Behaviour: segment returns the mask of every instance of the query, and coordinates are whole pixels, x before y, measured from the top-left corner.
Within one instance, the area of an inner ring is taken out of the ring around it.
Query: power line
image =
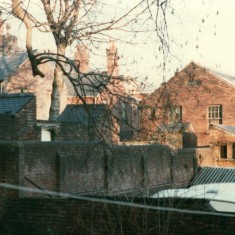
[[[0,188],[10,189],[27,192],[33,193],[48,194],[52,196],[61,197],[86,201],[93,202],[109,204],[116,205],[132,207],[144,209],[154,210],[161,211],[166,211],[180,213],[192,214],[201,215],[211,215],[218,216],[231,217],[235,217],[235,213],[230,213],[210,212],[204,211],[190,210],[175,208],[163,207],[159,206],[155,206],[140,204],[136,203],[119,201],[115,200],[110,200],[110,199],[94,197],[73,195],[69,193],[59,193],[54,191],[44,190],[43,191],[38,189],[28,188],[20,186],[18,186],[6,183],[0,183]],[[215,201],[221,201],[219,200],[212,200]]]

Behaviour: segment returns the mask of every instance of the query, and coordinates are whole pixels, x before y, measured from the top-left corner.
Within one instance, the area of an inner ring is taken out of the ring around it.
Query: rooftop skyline
[[[121,41],[127,35],[123,32],[119,32],[119,36],[114,35],[121,38],[116,43],[120,60],[120,74],[136,77],[141,79],[148,77],[150,82],[153,83],[152,88],[157,88],[164,80],[168,80],[174,75],[175,71],[180,70],[192,61],[194,61],[206,67],[226,74],[235,75],[235,67],[233,64],[235,60],[235,29],[234,24],[235,2],[231,0],[225,0],[222,5],[220,0],[202,1],[196,1],[192,0],[188,1],[183,0],[175,2],[170,2],[170,6],[167,12],[167,22],[169,38],[169,52],[165,59],[165,68],[163,68],[163,58],[161,52],[161,45],[157,42],[155,33],[141,34],[136,35],[136,40],[133,40],[133,35],[128,34],[129,41],[134,43],[128,44]],[[91,68],[102,70],[106,67],[106,50],[109,42],[100,44],[98,48],[91,48],[90,63]],[[38,32],[35,30],[33,37],[33,45],[34,49],[45,50],[55,50],[53,35]],[[20,48],[25,48],[25,31],[24,26],[16,19],[8,19],[11,24],[11,33],[18,37]],[[130,2],[121,1],[118,10],[122,9],[129,6]],[[75,47],[73,44],[68,50],[67,54],[71,57],[75,51]],[[113,11],[116,1],[108,7]]]

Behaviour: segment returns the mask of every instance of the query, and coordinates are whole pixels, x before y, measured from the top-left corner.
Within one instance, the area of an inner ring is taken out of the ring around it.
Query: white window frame
[[[209,124],[222,124],[222,105],[210,105],[212,106],[208,106],[207,111],[207,116]]]
[[[52,141],[52,131],[49,129],[42,128],[41,131],[41,141]]]

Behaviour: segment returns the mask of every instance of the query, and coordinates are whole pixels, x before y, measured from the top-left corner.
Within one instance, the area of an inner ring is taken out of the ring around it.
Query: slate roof
[[[23,52],[16,52],[12,54],[8,55],[0,55],[0,81],[4,81],[5,80],[11,75],[15,72],[17,71],[18,67],[28,59],[28,57],[27,53],[22,51]]]
[[[230,75],[217,71],[214,70],[204,66],[196,62],[191,62],[196,64],[200,67],[205,69],[211,74],[223,81],[228,84],[235,86],[235,76]]]
[[[76,91],[70,80],[65,76],[64,75],[64,80],[67,87],[68,92],[66,93],[70,96],[77,96],[77,93],[82,96],[95,97],[100,93],[103,91],[106,86],[110,81],[110,77],[104,72],[90,72],[88,73],[83,75],[74,81],[75,82],[77,86]],[[0,53],[0,82],[6,80],[10,76],[16,72],[20,65],[22,65],[27,59],[28,61],[28,56],[27,52],[22,51],[18,51],[8,55],[1,55]],[[74,77],[72,71],[72,77],[76,78],[77,75],[74,72]],[[50,66],[54,66],[54,63],[53,65]]]
[[[212,70],[209,69],[209,71],[211,74],[216,76],[217,77],[221,79],[227,83],[229,83],[231,85],[235,86],[235,76],[233,76],[222,73]]]
[[[210,126],[215,127],[215,128],[225,132],[232,135],[235,135],[235,126],[230,126],[219,124],[210,124]]]
[[[7,114],[12,115],[18,113],[28,102],[34,98],[34,96],[33,94],[25,93],[18,93],[14,94],[8,94],[0,95],[0,114]]]
[[[65,78],[64,80],[68,90],[68,92],[67,94],[71,96],[77,96],[77,91],[79,95],[83,97],[87,96],[88,97],[95,97],[104,90],[106,86],[110,81],[110,77],[102,73],[96,73],[90,72],[92,73],[85,74],[80,77],[73,82],[76,84],[76,91],[70,80],[65,76]]]
[[[235,168],[209,167],[203,167],[196,175],[190,184],[191,185],[212,184],[213,183],[235,183]]]
[[[87,125],[92,121],[96,121],[100,120],[105,117],[108,113],[106,105],[102,104],[94,104],[96,105],[90,104],[85,104],[87,105],[80,104],[82,105],[67,105],[65,109],[58,118],[57,121],[60,122],[76,122],[83,125]]]

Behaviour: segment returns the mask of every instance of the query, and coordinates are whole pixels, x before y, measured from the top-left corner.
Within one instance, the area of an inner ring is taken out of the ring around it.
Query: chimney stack
[[[78,45],[77,46],[76,51],[74,55],[75,62],[79,68],[79,71],[83,73],[87,73],[89,70],[89,59],[90,57],[88,49],[86,45],[82,44]]]
[[[116,46],[115,45],[114,41],[110,41],[110,44],[109,49],[106,49],[107,61],[107,71],[108,75],[116,77],[119,76],[119,58]]]
[[[4,22],[2,18],[2,12],[0,9],[0,36],[3,36],[4,34]]]

